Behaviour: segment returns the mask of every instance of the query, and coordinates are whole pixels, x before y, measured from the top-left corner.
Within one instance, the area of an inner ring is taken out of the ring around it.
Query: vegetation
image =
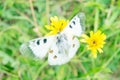
[[[0,0],[0,79],[3,80],[120,80],[120,0]],[[35,38],[43,36],[48,33],[48,29],[47,31],[44,25],[49,24],[49,18],[53,16],[57,16],[60,18],[71,19],[77,12],[84,12],[86,17],[86,28],[85,33],[87,34],[91,31],[95,31],[100,30],[105,33],[107,37],[105,45],[103,49],[104,53],[98,54],[96,59],[89,57],[90,51],[86,50],[85,46],[86,45],[82,44],[81,45],[78,52],[70,62],[66,64],[59,66],[52,66],[48,65],[47,60],[47,59],[43,60],[35,59],[37,58],[27,57],[25,56],[20,54],[19,49],[21,44]]]

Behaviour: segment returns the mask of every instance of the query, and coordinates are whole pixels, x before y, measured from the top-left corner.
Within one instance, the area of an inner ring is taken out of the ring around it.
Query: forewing
[[[27,53],[33,54],[37,57],[40,58],[44,58],[46,55],[52,43],[54,42],[55,36],[51,36],[47,37],[37,38],[29,41],[29,42],[22,44],[20,48],[20,52],[23,54],[29,54]]]
[[[79,36],[78,37],[81,35],[85,28],[85,17],[84,13],[79,13],[74,17],[72,19],[66,27],[62,32],[63,33],[67,34],[71,34],[75,36]]]

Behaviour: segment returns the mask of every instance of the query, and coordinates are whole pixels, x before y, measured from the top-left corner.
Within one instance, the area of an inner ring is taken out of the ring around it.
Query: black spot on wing
[[[70,28],[73,28],[71,27],[73,26],[69,25]]]
[[[72,22],[75,26],[75,21],[73,21]]]
[[[37,40],[36,44],[37,42],[37,45],[40,45],[40,40]]]
[[[43,42],[46,43],[47,41],[47,39],[43,39]]]

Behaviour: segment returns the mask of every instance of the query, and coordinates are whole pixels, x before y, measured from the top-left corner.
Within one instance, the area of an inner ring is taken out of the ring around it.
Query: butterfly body
[[[61,36],[60,41],[59,43],[57,38],[56,41],[56,45],[54,42],[52,45],[50,49],[50,52],[52,49],[53,52],[52,53],[48,52],[48,61],[50,65],[59,65],[67,63],[76,53],[80,45],[79,40],[75,37],[70,35],[66,35],[66,37],[64,34],[58,36]]]
[[[28,42],[28,43],[25,47],[25,45],[20,48],[20,52],[22,53],[27,52],[24,50],[28,50],[28,49],[32,51],[33,54],[37,57],[42,59],[43,58],[48,54],[48,63],[51,65],[59,65],[67,63],[69,60],[70,62],[71,57],[72,59],[73,57],[76,53],[79,47],[80,47],[80,43],[77,37],[78,37],[82,34],[83,30],[83,27],[81,23],[81,21],[82,23],[81,18],[85,16],[82,14],[77,14],[70,22],[65,28],[63,31],[58,33],[58,34],[51,36],[39,38],[34,39]],[[29,47],[26,47],[27,46]]]
[[[64,34],[59,34],[56,39],[56,45],[59,51],[57,52],[61,54],[63,53],[67,53],[65,54],[69,53],[67,52],[69,48],[69,45],[67,36]]]

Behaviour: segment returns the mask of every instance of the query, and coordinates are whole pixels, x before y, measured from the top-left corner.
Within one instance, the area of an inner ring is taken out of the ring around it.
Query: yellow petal
[[[96,54],[92,53],[91,52],[90,57],[91,57],[95,59],[97,58],[97,54],[95,53]]]
[[[80,36],[84,38],[84,39],[88,39],[89,37],[87,35],[83,34]]]
[[[48,35],[52,35],[57,34],[57,33],[62,31],[66,26],[68,24],[68,20],[63,20],[65,19],[59,20],[57,16],[53,16],[55,17],[51,17],[50,20],[51,21],[50,25],[46,25],[46,27],[45,25],[46,29],[50,30],[50,34],[49,32]],[[51,33],[51,31],[52,31],[52,32]]]
[[[82,35],[83,38],[85,38],[79,41],[86,42],[87,44],[87,49],[91,50],[92,53],[91,54],[92,57],[95,58],[97,57],[97,50],[99,53],[103,53],[103,50],[102,49],[104,45],[106,42],[105,43],[106,35],[99,30],[94,33],[93,31],[90,31],[90,37],[86,36],[87,35]]]
[[[93,31],[90,31],[90,37],[93,36]]]
[[[86,40],[85,39],[81,39],[80,42],[86,43]]]
[[[95,58],[97,58],[97,54],[96,53],[94,54],[92,53],[93,58],[97,59]]]
[[[52,30],[51,32],[48,33],[44,36],[49,36],[54,34]]]
[[[103,53],[103,50],[100,48],[98,48],[99,53]]]
[[[94,35],[96,36],[100,36],[101,32],[99,29]]]
[[[58,17],[56,16],[52,17],[50,19],[51,22],[58,21]]]
[[[96,49],[92,50],[93,59],[94,58],[98,57],[97,56],[97,50]]]
[[[102,40],[105,40],[106,39],[106,35],[103,33],[101,34]]]
[[[45,25],[45,29],[46,27],[49,31],[50,27],[49,25]]]

